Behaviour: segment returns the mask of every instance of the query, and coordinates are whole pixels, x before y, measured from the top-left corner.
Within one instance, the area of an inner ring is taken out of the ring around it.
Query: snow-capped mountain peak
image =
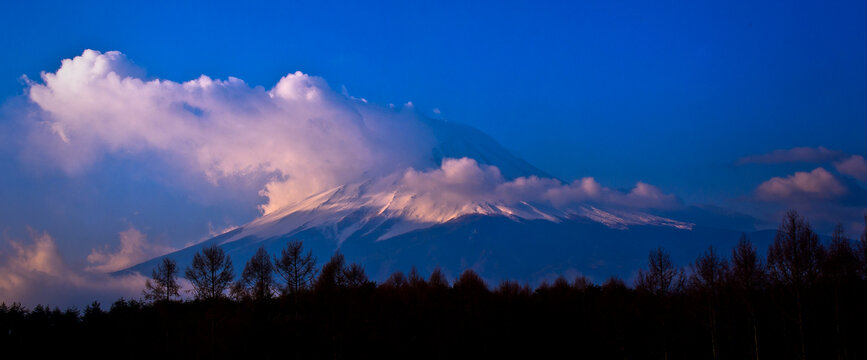
[[[625,229],[633,225],[646,225],[665,226],[686,230],[692,229],[692,224],[637,211],[606,209],[590,205],[580,205],[559,209],[547,204],[519,201],[512,203],[501,201],[469,199],[458,201],[451,199],[438,199],[430,194],[414,192],[401,185],[400,173],[377,179],[373,179],[336,187],[311,196],[294,204],[268,214],[242,227],[241,231],[221,243],[227,243],[240,239],[252,237],[263,239],[294,233],[310,229],[318,229],[328,234],[340,243],[354,235],[363,236],[378,230],[377,242],[409,232],[448,222],[469,215],[500,216],[516,221],[531,220],[544,220],[557,223],[567,219],[582,219],[603,224],[614,229]]]

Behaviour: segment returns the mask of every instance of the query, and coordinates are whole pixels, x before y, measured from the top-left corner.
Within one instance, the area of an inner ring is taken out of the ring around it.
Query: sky
[[[316,175],[319,183],[330,184],[384,163],[371,152],[408,148],[384,131],[361,141],[349,134],[319,141],[332,147],[317,148],[307,127],[288,129],[248,115],[251,107],[270,120],[295,111],[333,113],[333,129],[354,127],[354,111],[381,119],[384,129],[392,129],[392,119],[430,117],[470,125],[492,136],[512,152],[565,183],[588,178],[625,194],[645,183],[664,197],[675,196],[684,204],[720,206],[753,215],[773,228],[786,208],[798,208],[825,233],[838,221],[857,236],[867,204],[867,140],[867,3],[862,1],[766,2],[609,1],[563,2],[382,2],[362,4],[335,2],[185,2],[181,4],[29,1],[0,4],[0,101],[0,256],[6,269],[17,263],[10,256],[40,259],[38,249],[56,249],[68,268],[106,270],[181,247],[251,220],[319,186],[272,176],[297,170]],[[202,128],[155,105],[162,99],[173,99],[194,116],[215,106],[228,115],[213,127]],[[103,65],[127,78],[141,80],[131,85],[80,84],[80,74],[97,73]],[[264,154],[293,153],[298,146],[334,168],[314,167],[281,155],[258,162]],[[301,95],[323,99],[319,107],[283,108],[267,99]],[[140,106],[137,118],[99,108],[117,98]],[[236,149],[232,119],[255,120]],[[257,142],[278,130],[296,134],[264,148]],[[65,146],[59,129],[86,140]],[[63,77],[61,60],[83,58],[71,64]],[[214,150],[218,159],[201,159],[203,149]],[[52,84],[42,73],[56,77]]]

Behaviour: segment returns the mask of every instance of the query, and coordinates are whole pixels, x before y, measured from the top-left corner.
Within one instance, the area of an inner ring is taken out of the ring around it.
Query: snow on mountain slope
[[[454,227],[461,233],[476,234],[492,241],[501,231],[491,226],[516,229],[514,233],[524,233],[529,228],[541,230],[536,236],[546,239],[546,243],[569,242],[572,236],[581,237],[580,231],[590,231],[610,237],[635,228],[656,228],[663,234],[691,232],[695,224],[652,214],[646,210],[655,206],[667,207],[678,202],[673,196],[664,194],[655,187],[639,182],[633,190],[625,192],[604,187],[587,177],[568,184],[551,177],[512,154],[488,136],[473,128],[428,118],[426,124],[436,140],[429,154],[410,162],[408,167],[388,172],[381,169],[367,173],[357,179],[270,211],[258,218],[225,234],[168,255],[176,259],[181,267],[188,263],[193,253],[206,244],[218,244],[241,263],[261,246],[276,254],[289,240],[300,239],[322,257],[337,249],[350,250],[357,259],[376,259],[377,273],[387,273],[391,268],[386,264],[394,260],[379,251],[400,254],[405,239],[425,239],[426,231],[440,231]],[[423,252],[401,261],[424,263],[437,260],[425,258]],[[129,270],[148,272],[157,259],[133,267]],[[437,236],[435,241],[454,244],[460,239],[448,239],[447,234]],[[496,246],[523,246],[507,236],[503,236],[505,243]],[[413,249],[439,246],[435,243],[425,245],[413,240]],[[597,242],[603,238],[587,238],[581,241]],[[480,219],[469,222],[465,219]]]
[[[691,229],[693,224],[665,218],[641,212],[609,209],[605,210],[594,206],[584,205],[563,209],[522,201],[514,203],[495,201],[433,202],[401,186],[399,176],[393,175],[384,178],[340,186],[312,196],[302,201],[266,215],[242,227],[241,231],[221,243],[226,243],[249,237],[264,239],[298,232],[308,229],[328,229],[339,245],[348,238],[363,230],[369,233],[375,229],[384,230],[375,240],[383,240],[415,230],[426,228],[436,224],[442,224],[466,215],[500,216],[516,220],[545,220],[557,223],[565,219],[584,218],[617,229],[626,229],[632,225],[644,225],[665,226],[687,230]],[[353,219],[349,227],[336,228],[347,219]]]

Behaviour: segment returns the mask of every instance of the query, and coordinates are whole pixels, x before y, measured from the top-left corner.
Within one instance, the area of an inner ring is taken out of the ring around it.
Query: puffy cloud
[[[417,196],[423,208],[427,210],[474,206],[482,202],[499,203],[508,205],[527,202],[540,203],[559,209],[567,209],[576,204],[597,204],[625,208],[645,209],[650,208],[671,208],[679,206],[681,202],[676,196],[664,193],[658,188],[640,181],[628,192],[619,191],[600,185],[593,177],[586,177],[567,184],[555,179],[532,176],[522,177],[507,181],[495,166],[481,165],[469,157],[460,159],[445,159],[440,168],[423,172],[410,169],[406,172],[401,180],[401,186]]]
[[[835,163],[835,167],[839,173],[851,176],[860,181],[867,182],[867,160],[862,156],[858,155],[854,155]]]
[[[783,205],[789,209],[796,209],[800,212],[822,231],[828,231],[838,224],[843,224],[850,233],[860,233],[863,229],[863,216],[867,211],[867,192],[853,179],[844,175],[848,175],[857,179],[860,173],[863,160],[860,156],[854,155],[834,163],[837,174],[820,167],[808,172],[800,171],[784,177],[774,177],[762,183],[755,189],[756,199],[766,202],[766,210],[773,225],[782,215],[779,205]]]
[[[68,266],[57,248],[54,238],[47,233],[38,233],[31,230],[31,240],[29,244],[17,241],[9,241],[12,252],[0,253],[0,302],[10,303],[16,301],[32,306],[37,303],[67,306],[72,305],[81,306],[95,300],[112,301],[122,296],[128,297],[140,295],[146,279],[140,275],[136,274],[119,277],[112,277],[108,275],[78,271]]]
[[[784,150],[777,150],[767,154],[742,158],[738,164],[753,163],[769,164],[791,162],[833,164],[837,172],[833,173],[824,167],[819,167],[809,171],[799,171],[784,177],[774,177],[760,184],[755,190],[756,199],[767,203],[767,212],[775,214],[770,219],[778,218],[783,215],[778,213],[780,204],[790,209],[797,209],[821,228],[829,229],[839,223],[845,223],[848,230],[860,232],[863,226],[861,222],[867,202],[867,193],[854,179],[867,181],[867,163],[861,155],[849,155],[840,151],[829,150],[823,147],[803,148]]]
[[[473,199],[482,199],[490,197],[490,192],[499,184],[503,183],[504,179],[497,167],[485,165],[480,166],[474,159],[466,158],[459,159],[444,159],[440,168],[429,171],[422,172],[412,169],[407,170],[402,179],[402,185],[413,190],[410,192],[419,193],[432,193],[442,200],[462,202]]]
[[[86,270],[106,273],[121,270],[150,259],[177,250],[170,247],[156,245],[145,240],[147,236],[131,226],[129,229],[119,233],[120,243],[120,248],[115,252],[110,252],[107,246],[100,249],[93,249],[86,259],[93,265],[86,268]]]
[[[752,155],[743,157],[736,162],[740,165],[747,164],[767,164],[790,163],[802,162],[805,163],[821,163],[831,161],[839,158],[845,155],[842,151],[830,150],[824,147],[820,146],[815,148],[809,147],[797,147],[790,149],[781,149],[775,150],[769,153],[758,155]]]
[[[69,173],[81,172],[105,155],[123,156],[146,153],[173,164],[169,176],[188,178],[202,177],[213,184],[225,184],[238,177],[262,179],[259,194],[268,200],[259,207],[266,215],[315,194],[366,177],[383,177],[401,173],[403,186],[415,189],[448,206],[465,206],[468,199],[483,201],[492,199],[505,202],[544,201],[560,206],[581,201],[596,202],[636,208],[668,207],[678,203],[678,199],[640,181],[629,193],[603,187],[590,177],[568,184],[549,178],[525,177],[507,181],[497,167],[479,164],[473,159],[448,159],[439,164],[433,162],[437,138],[426,119],[419,117],[408,102],[401,110],[382,108],[330,89],[323,79],[297,72],[286,75],[272,88],[251,87],[239,79],[217,80],[204,76],[182,83],[158,79],[149,80],[120,53],[85,50],[81,56],[65,60],[55,73],[42,73],[42,83],[29,82],[29,98],[36,107],[37,126],[32,129],[30,145]],[[94,251],[89,258],[94,264],[91,269],[108,271],[137,260],[141,254],[159,252],[146,246],[143,239],[128,234],[121,237],[121,250],[111,255],[104,249]]]
[[[634,207],[645,208],[655,208],[672,207],[679,203],[679,201],[673,194],[665,194],[658,188],[652,185],[642,182],[638,182],[634,188],[625,196],[623,203]]]
[[[81,172],[105,155],[156,154],[188,172],[180,176],[203,176],[214,185],[229,177],[268,174],[260,194],[269,200],[260,207],[266,213],[301,199],[313,193],[336,186],[369,172],[381,172],[419,164],[412,162],[429,154],[434,144],[423,123],[412,112],[383,109],[332,91],[322,79],[297,72],[283,77],[270,91],[260,87],[251,87],[240,79],[216,80],[205,76],[182,83],[158,79],[148,80],[121,53],[86,50],[80,56],[65,60],[55,73],[42,73],[42,83],[29,82],[29,98],[37,108],[37,123],[30,135],[31,150],[54,159],[56,164],[69,173]]]
[[[681,204],[680,200],[672,194],[664,194],[658,187],[639,181],[628,193],[602,186],[593,177],[586,177],[567,184],[556,184],[547,188],[543,195],[543,199],[555,205],[564,205],[587,202],[631,208],[654,208],[661,209],[677,207]]]
[[[785,178],[779,177],[772,178],[759,185],[756,191],[759,198],[767,200],[802,199],[826,199],[838,197],[844,195],[848,192],[847,188],[832,174],[823,168],[819,167],[810,172],[798,172]]]

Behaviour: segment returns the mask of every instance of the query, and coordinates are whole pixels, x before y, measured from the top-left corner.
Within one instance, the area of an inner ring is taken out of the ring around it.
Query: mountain
[[[668,249],[679,264],[685,265],[711,244],[725,252],[736,243],[742,231],[750,231],[751,217],[711,207],[687,207],[655,213],[588,203],[559,208],[543,202],[474,199],[442,200],[402,185],[405,175],[397,172],[384,175],[370,175],[308,197],[219,236],[167,255],[176,260],[181,268],[188,266],[194,253],[206,245],[217,244],[232,257],[237,272],[261,245],[271,254],[278,254],[289,240],[301,240],[324,263],[335,250],[341,251],[349,260],[363,265],[372,279],[382,281],[395,270],[408,271],[413,265],[426,275],[438,266],[453,278],[465,269],[472,268],[491,282],[510,279],[534,283],[561,275],[571,276],[582,274],[600,282],[611,276],[631,279],[638,268],[644,265],[649,251],[659,245]],[[444,159],[469,158],[483,165],[495,166],[503,178],[511,180],[528,176],[549,177],[540,170],[512,154],[487,135],[466,126],[431,119],[428,125],[437,140],[428,157],[417,162],[416,167],[436,168]],[[161,258],[155,258],[125,270],[148,274]],[[763,231],[750,234],[761,250],[772,236]]]

